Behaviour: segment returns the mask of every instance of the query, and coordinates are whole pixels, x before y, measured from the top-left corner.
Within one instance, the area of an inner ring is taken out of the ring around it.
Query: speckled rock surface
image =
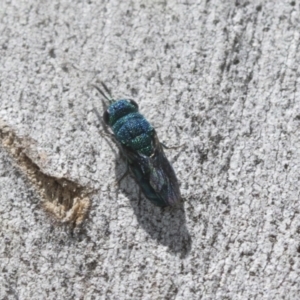
[[[0,148],[0,299],[298,299],[300,290],[300,216],[299,212],[300,118],[299,68],[300,64],[299,37],[300,33],[299,4],[295,1],[70,1],[13,1],[2,1],[0,12],[0,119],[22,142],[22,149],[41,173],[52,178],[65,178],[92,193],[89,214],[83,223],[74,229],[51,216],[43,209],[39,183],[34,186],[14,155],[8,151],[2,135]],[[165,210],[155,207],[142,196],[133,179],[129,175],[116,187],[115,182],[126,169],[115,143],[101,133],[104,129],[92,110],[95,106],[102,115],[103,107],[99,96],[89,84],[104,80],[116,97],[131,97],[139,103],[140,110],[155,127],[161,140],[169,146],[184,145],[166,152],[177,173],[184,199],[184,209]]]

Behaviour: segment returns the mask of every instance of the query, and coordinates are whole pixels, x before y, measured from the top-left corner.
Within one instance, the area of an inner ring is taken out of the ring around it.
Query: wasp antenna
[[[106,99],[110,104],[111,100],[112,99],[109,99],[99,87],[93,84],[89,84],[93,87]],[[108,105],[106,101],[101,97],[100,98],[101,100],[105,109],[109,108],[108,107]]]
[[[112,99],[109,93],[110,98],[97,86],[93,84],[90,85],[95,88],[104,98],[110,102],[112,101]]]
[[[105,82],[100,81],[102,82],[100,82],[104,89],[107,94],[109,95],[111,101],[112,99],[113,101],[113,98],[111,94],[111,92],[108,87],[103,83]]]

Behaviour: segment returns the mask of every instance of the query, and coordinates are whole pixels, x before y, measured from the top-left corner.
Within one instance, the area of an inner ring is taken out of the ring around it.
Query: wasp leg
[[[116,180],[115,185],[119,185],[122,180],[123,180],[125,176],[127,176],[129,171],[128,162],[126,162],[126,169],[124,173],[121,177]]]
[[[115,138],[114,134],[113,134],[108,130],[106,125],[104,124],[103,120],[100,115],[96,108],[93,108],[93,110],[102,126],[103,129],[104,127],[104,130],[99,132],[101,133],[100,134],[107,136],[109,136],[111,138]]]
[[[139,197],[138,206],[142,205],[141,204],[141,198],[142,192],[140,187],[139,189]]]
[[[186,145],[185,144],[181,144],[183,145],[169,147],[164,144],[165,143],[160,142],[161,146],[166,149],[170,150],[171,149],[177,149],[182,147]]]
[[[160,142],[158,138],[155,129],[154,132],[154,143],[156,146],[157,147],[161,146],[162,148],[169,149],[177,149],[182,147],[186,145],[184,144],[177,146],[169,147],[164,144],[165,143]]]

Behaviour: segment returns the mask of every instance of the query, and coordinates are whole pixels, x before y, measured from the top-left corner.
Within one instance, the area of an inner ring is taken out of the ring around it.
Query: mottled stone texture
[[[41,174],[89,192],[91,204],[87,219],[78,227],[62,222],[44,210],[40,190],[43,186],[34,186],[15,158],[20,153],[8,153],[1,136],[0,157],[0,299],[275,299],[300,299],[300,221],[299,188],[300,148],[300,94],[299,90],[300,60],[299,38],[300,32],[299,5],[297,1],[212,1],[174,0],[89,1],[57,0],[34,1],[2,0],[0,12],[0,118],[18,138],[27,157]],[[116,98],[127,97],[136,100],[141,111],[156,128],[160,139],[168,146],[184,146],[166,151],[177,173],[185,201],[184,210],[161,209],[154,206],[141,195],[132,177],[127,177],[117,186],[114,182],[124,173],[125,165],[116,146],[107,136],[93,110],[94,106],[102,115],[104,106],[91,84],[101,80],[108,85]]]

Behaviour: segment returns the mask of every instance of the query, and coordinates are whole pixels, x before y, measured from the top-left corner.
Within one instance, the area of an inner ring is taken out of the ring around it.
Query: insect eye
[[[109,112],[107,111],[105,111],[103,115],[104,122],[107,124],[109,123]]]
[[[134,100],[130,99],[129,98],[129,102],[133,105],[138,109],[138,105]]]

